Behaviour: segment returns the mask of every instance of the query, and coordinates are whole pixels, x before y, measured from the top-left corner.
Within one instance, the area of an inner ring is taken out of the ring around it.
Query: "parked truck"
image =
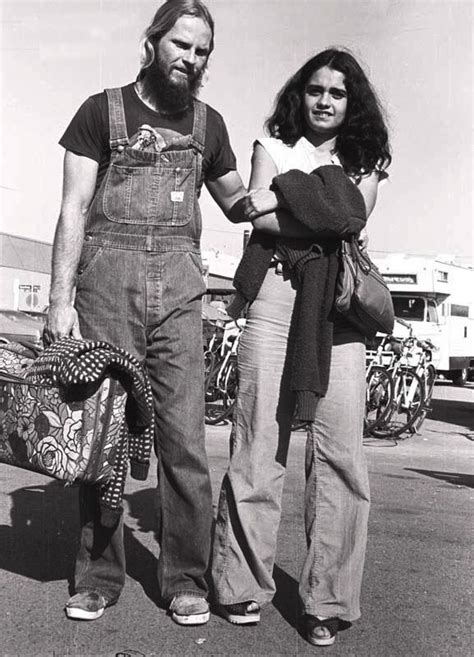
[[[436,348],[433,354],[433,361],[439,373],[450,379],[458,385],[462,385],[474,376],[474,269],[454,263],[443,257],[419,257],[400,254],[388,254],[382,257],[374,253],[373,259],[387,283],[392,295],[396,316],[412,324],[415,335],[420,339],[430,339]],[[403,326],[397,323],[395,331],[403,332]]]

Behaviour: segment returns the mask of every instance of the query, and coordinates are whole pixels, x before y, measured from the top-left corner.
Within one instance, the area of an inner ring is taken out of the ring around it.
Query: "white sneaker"
[[[106,607],[106,601],[104,597],[94,591],[83,591],[71,597],[67,602],[65,606],[66,615],[69,618],[77,620],[96,620],[102,616]]]

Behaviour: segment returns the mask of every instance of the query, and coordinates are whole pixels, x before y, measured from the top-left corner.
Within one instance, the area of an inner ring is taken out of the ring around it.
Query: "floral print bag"
[[[21,374],[33,360],[17,349],[18,354],[9,349],[9,345],[0,345],[0,462],[39,472],[66,482],[107,483],[114,475],[114,463],[124,425],[126,393],[118,380],[109,375],[96,383],[65,387],[34,383],[26,380]]]

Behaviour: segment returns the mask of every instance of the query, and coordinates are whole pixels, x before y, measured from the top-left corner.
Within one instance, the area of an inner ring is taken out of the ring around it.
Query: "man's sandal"
[[[319,646],[329,646],[334,644],[338,630],[340,629],[340,620],[337,618],[330,618],[322,620],[314,616],[310,616],[308,621],[307,630],[307,639],[312,645]]]

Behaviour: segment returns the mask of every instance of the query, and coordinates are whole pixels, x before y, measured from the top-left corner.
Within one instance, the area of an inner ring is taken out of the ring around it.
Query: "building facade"
[[[18,310],[26,312],[43,312],[47,306],[50,286],[52,245],[47,243],[4,233],[0,233],[0,310]]]

